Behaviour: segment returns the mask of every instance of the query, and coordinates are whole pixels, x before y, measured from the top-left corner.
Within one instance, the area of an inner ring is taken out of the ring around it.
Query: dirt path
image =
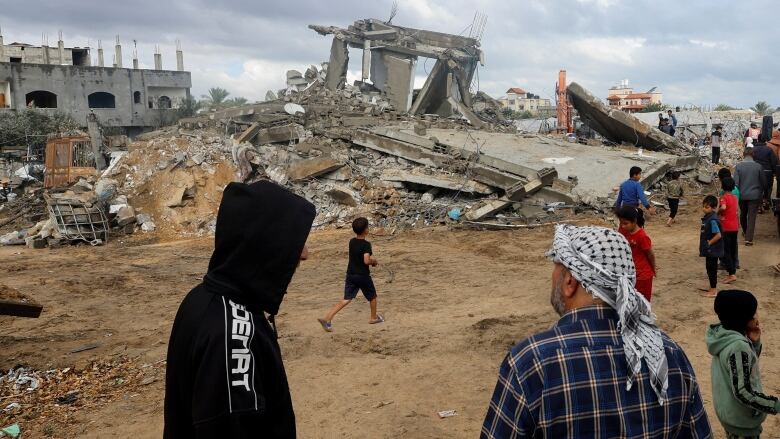
[[[557,318],[549,304],[551,264],[542,257],[551,239],[551,228],[508,232],[482,232],[435,229],[410,232],[394,237],[371,238],[381,265],[374,273],[386,324],[368,325],[368,306],[361,297],[336,317],[333,334],[324,333],[315,320],[342,294],[348,230],[315,232],[310,239],[311,258],[299,268],[277,321],[297,416],[299,438],[432,437],[476,438],[496,379],[499,363],[511,345],[528,334],[549,327]],[[85,247],[35,251],[21,248],[0,248],[2,282],[27,294],[45,306],[40,319],[0,318],[0,368],[7,369],[22,363],[39,369],[83,367],[93,360],[126,357],[146,367],[164,359],[171,322],[182,296],[201,279],[211,250],[210,239],[158,244],[136,241],[95,248]],[[663,328],[684,347],[698,374],[713,427],[721,435],[710,397],[709,358],[703,341],[705,325],[715,320],[711,300],[698,297],[696,287],[707,282],[703,261],[697,256],[699,213],[684,206],[680,224],[669,230],[656,218],[647,227],[656,247],[661,271],[655,287],[653,305]],[[117,388],[104,403],[66,406],[67,426],[52,418],[38,418],[22,425],[30,437],[161,437],[164,366],[152,368],[149,383]],[[761,366],[767,393],[780,394],[780,330],[777,295],[780,284],[769,266],[780,261],[780,245],[769,216],[763,215],[754,248],[740,247],[742,269],[737,287],[751,290],[759,297],[765,348]],[[780,436],[780,421],[773,416],[765,424],[765,436]],[[436,411],[457,409],[458,416],[439,420]],[[70,352],[96,343],[96,348],[75,353]]]

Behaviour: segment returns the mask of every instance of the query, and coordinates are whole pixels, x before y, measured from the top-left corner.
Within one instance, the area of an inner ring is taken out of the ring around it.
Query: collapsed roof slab
[[[567,88],[567,93],[570,101],[584,121],[592,128],[607,139],[616,143],[628,143],[649,150],[684,155],[691,154],[693,150],[680,141],[645,123],[628,113],[615,109],[610,109],[598,98],[577,83],[571,83]]]
[[[641,181],[646,188],[651,186],[664,177],[665,171],[671,168],[679,170],[691,169],[696,166],[697,159],[694,155],[682,157],[658,152],[644,153],[641,157],[633,150],[607,149],[574,143],[562,142],[550,138],[540,137],[527,138],[512,134],[477,131],[458,131],[432,128],[427,130],[427,136],[435,136],[439,143],[446,145],[453,149],[481,153],[480,162],[524,175],[528,178],[534,178],[530,173],[553,167],[557,170],[558,176],[564,180],[569,176],[577,178],[578,183],[572,192],[587,204],[598,205],[615,196],[613,189],[628,178],[629,169],[633,166],[640,166],[647,177],[654,177]],[[406,135],[413,135],[413,130],[400,130]],[[515,165],[514,169],[507,167],[507,163]],[[549,193],[542,189],[541,193]]]

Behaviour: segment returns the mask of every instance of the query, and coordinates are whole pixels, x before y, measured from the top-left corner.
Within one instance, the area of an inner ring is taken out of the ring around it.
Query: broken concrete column
[[[371,40],[365,40],[364,43],[362,63],[362,81],[365,82],[369,79],[369,74],[371,62]]]
[[[117,34],[116,38],[115,53],[115,60],[116,66],[117,68],[121,68],[123,67],[122,62],[122,51],[120,43],[119,37]]]
[[[332,42],[330,58],[325,83],[326,88],[330,90],[336,90],[343,87],[346,83],[346,78],[348,67],[349,58],[347,42],[336,37],[334,37]]]
[[[472,221],[478,221],[488,217],[493,216],[504,209],[512,203],[510,201],[503,199],[498,199],[490,201],[478,208],[470,210],[466,215],[466,219]]]
[[[371,71],[371,79],[375,87],[384,92],[388,99],[393,105],[396,110],[403,112],[409,111],[412,105],[412,95],[414,88],[414,77],[416,65],[416,57],[405,57],[399,54],[395,54],[388,51],[379,49],[374,51],[371,61],[370,69]]]

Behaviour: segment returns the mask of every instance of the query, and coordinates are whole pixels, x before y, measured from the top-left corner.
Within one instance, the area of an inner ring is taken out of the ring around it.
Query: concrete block
[[[48,244],[47,239],[36,237],[29,237],[25,239],[26,247],[33,249],[41,249],[45,248]]]
[[[330,157],[319,157],[310,159],[296,161],[291,163],[288,167],[287,174],[291,181],[299,181],[329,173],[343,166],[343,163]]]
[[[353,177],[353,173],[352,169],[348,166],[344,166],[332,172],[323,175],[323,178],[336,181],[350,181]]]
[[[514,201],[520,201],[524,199],[527,195],[525,189],[525,182],[521,182],[514,185],[506,190],[506,196],[509,200]]]
[[[697,177],[697,181],[707,185],[711,184],[713,180],[713,176],[712,171],[711,171],[707,169],[699,169]]]
[[[134,223],[136,222],[135,209],[131,206],[125,206],[117,210],[116,221],[119,226],[123,226]]]
[[[478,208],[473,209],[466,213],[466,219],[472,221],[478,221],[488,217],[493,216],[511,204],[510,201],[503,199],[499,199],[490,201]]]
[[[354,207],[357,206],[356,195],[350,190],[346,188],[339,187],[335,187],[325,192],[326,194],[332,198],[337,202],[341,204]]]

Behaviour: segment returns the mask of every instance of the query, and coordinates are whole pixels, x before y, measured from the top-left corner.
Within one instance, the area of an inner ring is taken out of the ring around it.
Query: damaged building
[[[172,122],[173,112],[190,96],[191,74],[184,70],[182,50],[177,44],[177,70],[164,70],[159,48],[154,56],[154,69],[140,69],[137,51],[132,53],[132,69],[123,65],[122,47],[117,36],[112,65],[106,65],[101,43],[97,48],[97,65],[93,65],[91,47],[65,47],[61,34],[56,47],[50,47],[45,39],[40,47],[22,43],[5,44],[0,34],[0,111],[19,111],[29,108],[36,108],[44,111],[57,110],[70,114],[76,122],[87,126],[87,116],[93,112],[102,126],[119,128],[124,134],[134,135],[152,127],[158,127]]]
[[[370,80],[373,87],[384,93],[397,111],[415,114],[437,114],[443,116],[460,114],[475,124],[479,121],[472,111],[472,96],[469,90],[478,64],[484,62],[484,56],[477,38],[442,33],[393,25],[376,19],[362,19],[345,28],[331,26],[309,25],[311,29],[322,35],[333,35],[325,85],[330,91],[344,88],[349,60],[349,48],[362,49],[362,80],[364,84]],[[422,88],[418,92],[413,88],[417,63],[420,57],[436,60]]]

